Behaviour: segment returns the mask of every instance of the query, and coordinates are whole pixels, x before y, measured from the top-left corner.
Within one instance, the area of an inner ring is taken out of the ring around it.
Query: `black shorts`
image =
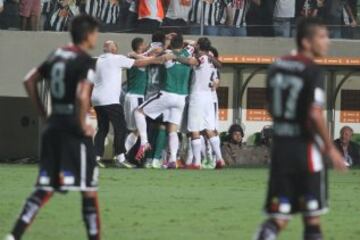
[[[267,197],[265,205],[265,212],[272,217],[286,219],[290,218],[292,214],[301,213],[305,216],[318,216],[326,212],[328,208],[327,172],[322,162],[322,156],[314,144],[310,142],[292,141],[282,142],[274,142],[270,175]]]
[[[36,188],[52,191],[69,191],[73,190],[78,191],[97,191],[98,173],[98,169],[96,165],[93,143],[91,138],[86,138],[70,132],[52,128],[48,128],[43,131],[42,137],[39,172],[39,174],[36,185]]]

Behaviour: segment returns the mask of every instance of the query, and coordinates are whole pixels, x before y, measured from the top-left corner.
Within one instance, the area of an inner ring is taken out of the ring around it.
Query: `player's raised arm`
[[[183,64],[189,65],[192,66],[198,66],[200,63],[198,59],[194,57],[183,57],[179,56],[175,58],[175,60]]]
[[[158,57],[145,58],[141,59],[136,59],[134,63],[134,66],[139,67],[144,67],[153,64],[162,64],[166,61],[177,58],[174,55],[170,54],[166,54]]]
[[[87,81],[80,81],[78,84],[77,88],[76,97],[77,112],[78,122],[85,136],[87,136],[91,137],[94,135],[95,131],[91,126],[86,123],[86,115],[90,107],[90,100],[91,92],[93,84],[91,82]]]
[[[32,103],[35,107],[39,114],[41,118],[45,119],[46,117],[46,113],[45,108],[40,98],[37,86],[37,84],[42,78],[42,77],[38,69],[33,69],[25,76],[24,83],[25,89],[30,98]]]

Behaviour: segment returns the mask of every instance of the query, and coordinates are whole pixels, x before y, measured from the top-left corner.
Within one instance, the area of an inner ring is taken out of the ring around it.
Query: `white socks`
[[[126,154],[121,153],[123,154],[120,154],[116,156],[116,160],[121,163],[125,161],[126,160],[125,155]]]
[[[168,142],[170,153],[170,157],[169,161],[172,162],[176,162],[178,147],[179,149],[179,141],[178,136],[176,132],[173,132],[169,133],[169,144]]]
[[[191,141],[191,142],[193,153],[195,160],[195,164],[196,166],[200,166],[201,164],[201,140],[199,139],[195,139]]]
[[[207,154],[207,150],[206,141],[203,135],[200,135],[201,145],[201,153],[204,158],[205,158]]]
[[[137,111],[135,111],[134,114],[136,124],[141,140],[141,145],[148,143],[147,130],[147,125],[145,115]]]
[[[193,161],[194,156],[193,154],[192,145],[192,141],[190,137],[188,139],[187,150],[187,154],[186,165],[191,165]]]
[[[214,150],[216,157],[217,162],[218,161],[221,160],[221,161],[223,160],[220,146],[220,140],[219,136],[215,136],[209,139],[213,152]]]
[[[127,136],[127,137],[125,141],[125,147],[127,153],[136,143],[138,139],[138,136],[132,132]]]

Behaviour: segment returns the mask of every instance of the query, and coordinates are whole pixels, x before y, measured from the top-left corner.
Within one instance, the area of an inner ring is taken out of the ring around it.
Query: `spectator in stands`
[[[246,23],[246,15],[249,8],[250,0],[225,0],[226,4],[225,10],[226,14],[225,13],[226,21],[226,26],[221,28],[221,35],[224,36],[246,36],[247,34]]]
[[[272,28],[273,22],[273,16],[274,4],[273,0],[269,1],[270,0],[251,0],[250,3],[249,9],[246,16],[247,30],[247,36],[263,36],[270,37],[274,35],[273,26]]]
[[[165,13],[163,2],[162,0],[138,0],[138,18],[139,20],[137,26],[138,31],[144,33],[151,33],[157,30],[164,19]]]
[[[343,25],[343,14],[344,8],[350,19],[350,24],[352,27],[356,27],[357,23],[349,4],[348,5],[348,0],[325,0],[324,5],[324,12],[325,16],[324,17],[325,21],[327,24],[333,26],[329,29],[331,29],[331,33],[330,34],[332,38],[341,38],[342,36],[341,26]]]
[[[296,2],[296,6],[297,12],[296,16],[301,17],[316,17],[318,13],[318,0],[299,0],[297,1]]]
[[[229,128],[228,133],[227,140],[223,143],[222,150],[223,157],[225,162],[227,166],[232,166],[236,165],[237,160],[241,154],[242,145],[244,134],[244,132],[242,128],[239,124],[234,124]]]
[[[353,21],[354,18],[356,22],[357,16],[356,0],[354,3],[354,0],[348,0],[348,12],[345,7],[343,10],[343,24],[344,26],[342,28],[342,37],[345,38],[351,39],[354,38],[354,27],[356,27],[357,23],[356,25]],[[348,13],[349,10],[353,15],[352,18]]]
[[[67,31],[70,22],[73,17],[79,14],[79,9],[74,0],[61,0],[60,2],[59,0],[55,11],[52,15],[50,19],[50,30],[55,31]]]
[[[275,36],[284,37],[290,37],[291,35],[291,25],[293,22],[295,18],[295,13],[296,1],[294,0],[276,0],[274,8],[273,18],[274,32]]]
[[[40,20],[39,29],[42,30],[50,30],[50,21],[52,14],[57,6],[57,1],[55,0],[43,0],[42,3],[42,7]]]
[[[166,16],[162,25],[162,26],[166,27],[165,31],[168,32],[176,32],[187,33],[186,29],[189,12],[191,8],[191,0],[169,0],[168,3],[167,9]]]
[[[353,130],[350,126],[345,126],[341,128],[340,133],[340,138],[335,140],[335,144],[338,149],[343,155],[348,166],[356,165],[360,165],[360,146],[356,143],[351,140],[353,135]]]
[[[21,18],[21,30],[28,30],[37,31],[39,26],[39,21],[41,13],[41,0],[20,0],[19,5],[19,14]]]
[[[190,30],[191,34],[195,35],[199,35],[201,27],[200,27],[202,20],[204,25],[204,35],[216,36],[220,35],[220,29],[218,25],[220,22],[220,20],[223,16],[224,11],[221,7],[221,0],[193,0],[191,8],[189,15],[189,22],[193,25]],[[203,21],[201,18],[203,10],[204,15]]]

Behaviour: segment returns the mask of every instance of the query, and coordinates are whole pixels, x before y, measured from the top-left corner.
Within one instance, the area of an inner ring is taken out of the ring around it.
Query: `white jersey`
[[[191,89],[191,94],[194,94],[200,92],[207,92],[211,93],[212,81],[214,81],[214,67],[212,63],[211,64],[210,59],[207,55],[203,55],[197,60],[199,61],[199,65],[195,67],[194,67],[192,76]]]
[[[91,98],[93,106],[103,106],[113,104],[119,104],[122,87],[122,74],[121,70],[124,68],[128,69],[132,67],[135,60],[121,55],[107,53],[100,56],[99,57],[96,64],[96,73],[94,87]]]

